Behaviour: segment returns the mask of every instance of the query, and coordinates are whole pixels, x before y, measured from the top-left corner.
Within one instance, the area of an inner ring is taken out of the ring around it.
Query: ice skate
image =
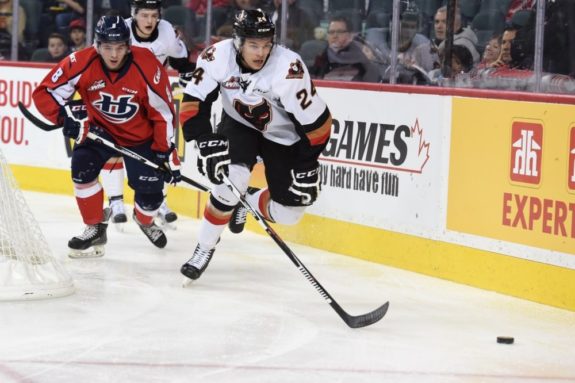
[[[178,218],[177,214],[171,210],[167,205],[165,199],[159,209],[158,214],[159,221],[161,226],[174,230],[176,230],[178,226],[174,223]]]
[[[126,215],[122,196],[115,197],[111,197],[109,200],[109,206],[111,210],[111,218],[117,231],[122,232],[124,231],[124,225],[127,221],[127,215]]]
[[[241,203],[237,204],[232,213],[232,216],[228,224],[229,230],[233,233],[237,234],[241,233],[244,229],[245,224],[247,219],[248,209],[244,207]],[[247,194],[253,194],[259,190],[258,188],[248,187]]]
[[[160,248],[164,248],[167,243],[167,238],[161,228],[153,222],[149,225],[143,225],[137,218],[135,210],[133,214],[133,219],[138,225],[142,231],[146,236],[156,247]]]
[[[74,259],[83,258],[91,258],[102,257],[105,253],[104,245],[107,243],[107,234],[106,234],[108,223],[111,213],[110,209],[107,207],[104,211],[104,218],[102,222],[94,225],[87,225],[83,233],[69,240],[68,245],[70,250],[69,257]]]
[[[182,265],[180,271],[185,277],[183,284],[184,287],[192,281],[189,280],[196,280],[200,277],[207,267],[210,261],[214,254],[215,248],[207,249],[203,248],[198,244],[195,249],[193,255],[186,263]]]

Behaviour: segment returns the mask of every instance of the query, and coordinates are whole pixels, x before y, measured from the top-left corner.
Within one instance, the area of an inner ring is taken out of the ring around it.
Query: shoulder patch
[[[216,50],[216,48],[212,45],[204,49],[204,50],[201,54],[201,58],[209,62],[213,61],[215,59],[214,54]]]
[[[304,75],[304,71],[303,66],[300,60],[296,58],[296,61],[291,63],[290,62],[288,73],[286,77],[286,79],[302,79]]]

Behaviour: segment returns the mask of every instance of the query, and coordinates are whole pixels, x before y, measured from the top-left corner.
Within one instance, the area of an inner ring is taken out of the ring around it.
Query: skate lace
[[[203,249],[198,246],[195,250],[192,258],[189,263],[193,266],[199,269],[202,269],[207,263],[210,259],[212,255],[212,249],[208,249],[208,250]]]
[[[150,227],[142,226],[143,229],[146,235],[154,242],[158,240],[158,238],[162,236],[163,232],[157,228],[153,223]]]
[[[119,214],[125,214],[125,212],[124,205],[122,200],[116,200],[110,202],[110,207],[112,211],[112,216],[115,216]]]
[[[246,222],[248,210],[244,207],[243,206],[238,209],[237,213],[234,218],[236,224],[242,224]]]
[[[87,240],[92,239],[97,236],[98,232],[98,226],[96,225],[87,225],[85,228],[83,233],[79,236],[77,238],[81,240]]]
[[[171,211],[168,207],[166,203],[167,202],[163,202],[160,207],[158,213],[162,216],[164,216],[170,213]]]

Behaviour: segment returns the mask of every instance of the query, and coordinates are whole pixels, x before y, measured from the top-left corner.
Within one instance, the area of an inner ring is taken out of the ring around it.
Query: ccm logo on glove
[[[319,171],[319,167],[315,169],[309,171],[297,172],[294,174],[295,178],[299,180],[302,179],[310,177],[313,177],[317,175]]]
[[[226,140],[211,140],[207,141],[201,142],[197,145],[200,149],[207,148],[224,147],[228,147],[228,141]]]

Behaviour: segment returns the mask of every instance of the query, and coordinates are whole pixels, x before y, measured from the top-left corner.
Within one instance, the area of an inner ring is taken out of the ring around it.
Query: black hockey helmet
[[[97,23],[95,30],[95,40],[96,44],[114,42],[123,42],[130,43],[130,30],[122,17],[118,16],[102,16]]]
[[[265,12],[258,8],[259,9],[243,10],[236,13],[233,28],[234,46],[238,51],[246,38],[266,38],[271,37],[273,42],[275,42],[275,26],[272,20]]]

